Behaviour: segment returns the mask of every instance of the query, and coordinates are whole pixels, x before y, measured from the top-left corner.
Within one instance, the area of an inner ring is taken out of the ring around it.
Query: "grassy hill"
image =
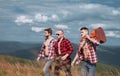
[[[6,56],[0,55],[0,76],[43,76],[43,71],[42,71],[44,64],[45,63],[41,61],[40,63],[39,61],[39,63],[33,60],[30,60],[19,58],[14,57],[10,56]],[[112,66],[107,65],[100,63],[97,64],[97,69],[96,76],[120,76],[120,69],[118,68],[116,68]],[[76,67],[72,67],[72,75],[75,76],[81,76],[80,73],[81,64],[77,65],[74,66]],[[64,72],[62,71],[61,70],[61,75],[59,76],[65,76]]]
[[[19,58],[8,56],[6,56],[0,55],[0,76],[39,76],[37,75],[42,76],[42,69],[41,69],[43,65],[38,63],[35,61],[25,59]]]
[[[22,58],[30,59],[34,60],[36,58],[37,54],[40,50],[41,46],[41,43],[28,43],[22,42],[6,41],[0,41],[0,55],[7,55],[14,56]],[[120,47],[120,46],[101,46],[103,45],[97,47],[97,52],[99,59],[100,62],[103,63],[116,66],[119,67],[120,67],[120,61],[116,59],[120,58],[120,49],[119,51]],[[77,50],[78,46],[78,45],[73,43],[74,50],[71,56],[71,58],[73,58]]]

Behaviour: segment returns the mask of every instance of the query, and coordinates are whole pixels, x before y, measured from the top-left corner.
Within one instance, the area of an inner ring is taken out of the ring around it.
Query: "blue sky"
[[[44,34],[43,30],[46,28],[50,27],[53,28],[54,33],[54,37],[57,29],[62,29],[65,31],[65,35],[69,40],[70,38],[71,42],[78,43],[78,42],[80,38],[80,34],[79,29],[84,26],[88,27],[90,30],[94,29],[100,26],[105,30],[105,33],[107,37],[107,43],[106,41],[105,45],[120,45],[120,1],[118,0],[0,0],[0,41],[13,41],[32,42],[39,42],[43,41],[44,35],[42,34]]]

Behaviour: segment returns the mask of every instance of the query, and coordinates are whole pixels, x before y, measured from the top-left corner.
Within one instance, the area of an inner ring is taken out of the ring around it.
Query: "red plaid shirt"
[[[88,52],[88,56],[87,61],[88,61],[93,64],[97,63],[98,61],[98,59],[96,53],[96,45],[95,44],[99,44],[99,43],[96,39],[92,38],[93,42],[94,41],[94,45],[92,42],[92,46],[90,43],[87,43],[89,51]],[[84,56],[83,52],[82,45],[83,40],[80,40],[79,45],[78,51],[79,57],[76,63],[78,64],[79,63],[82,61],[84,61]]]
[[[48,51],[49,49],[48,54],[48,59],[53,59],[54,58],[54,54],[55,50],[53,46],[54,46],[56,40],[53,38],[52,38],[48,46]],[[45,53],[44,49],[45,51],[45,47],[44,42],[41,48],[41,52],[40,50],[38,57],[41,57],[39,58],[44,57],[45,57]]]
[[[72,44],[71,43],[68,39],[64,38],[63,38],[60,44],[60,49],[61,55],[69,54],[69,55],[67,59],[69,62],[70,60],[70,55],[72,54],[73,50]],[[54,48],[55,46],[55,55],[59,56],[58,51],[58,41],[56,42]]]

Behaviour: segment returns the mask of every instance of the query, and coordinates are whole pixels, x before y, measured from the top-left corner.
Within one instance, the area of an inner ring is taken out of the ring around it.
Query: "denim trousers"
[[[96,66],[96,64],[91,64],[91,63],[87,61],[83,61],[82,63],[81,70],[82,76],[95,76]]]
[[[47,60],[44,66],[43,72],[44,70],[44,76],[50,76],[49,69],[53,61],[52,59],[48,60]]]

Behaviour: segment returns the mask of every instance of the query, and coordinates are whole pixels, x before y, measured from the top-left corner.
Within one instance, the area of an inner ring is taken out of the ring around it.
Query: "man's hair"
[[[60,31],[64,34],[64,31],[61,29],[57,30]]]
[[[46,31],[52,35],[52,29],[50,28],[45,29],[43,30]]]
[[[85,30],[89,31],[87,27],[83,27],[79,30]]]

